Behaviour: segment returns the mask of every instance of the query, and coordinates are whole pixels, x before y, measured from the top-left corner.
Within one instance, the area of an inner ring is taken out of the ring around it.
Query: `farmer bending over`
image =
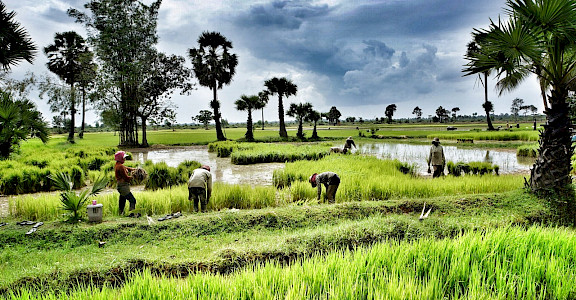
[[[348,151],[352,152],[350,151],[353,145],[356,150],[357,148],[351,136],[349,136],[345,142],[344,151],[345,154]]]
[[[336,173],[332,172],[324,172],[319,174],[315,173],[309,178],[309,182],[310,182],[313,188],[317,186],[318,196],[319,201],[321,197],[321,184],[324,184],[326,191],[326,196],[325,196],[329,203],[335,203],[335,195],[337,191],[338,187],[340,183],[340,178]]]
[[[210,171],[210,166],[204,165],[199,168],[194,170],[188,182],[189,197],[187,198],[190,200],[194,199],[194,211],[198,213],[198,201],[201,205],[201,211],[206,213],[207,204],[211,196],[212,188],[212,177]]]
[[[114,169],[115,169],[115,175],[117,182],[117,189],[120,195],[119,198],[119,214],[122,215],[124,214],[124,208],[127,199],[130,202],[129,211],[131,211],[135,209],[136,200],[130,190],[130,182],[132,178],[129,173],[137,169],[127,167],[124,165],[126,154],[124,151],[119,151],[115,153],[114,158],[116,162]],[[133,217],[133,214],[129,215]]]

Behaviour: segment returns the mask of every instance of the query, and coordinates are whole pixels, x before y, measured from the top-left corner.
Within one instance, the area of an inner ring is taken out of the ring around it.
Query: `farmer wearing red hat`
[[[206,212],[207,204],[211,196],[212,190],[212,176],[210,172],[210,167],[207,165],[203,165],[199,168],[194,170],[188,182],[189,195],[188,199],[194,201],[194,211],[198,213],[198,204],[200,201],[201,208],[201,212]]]
[[[133,176],[130,176],[130,172],[132,172],[136,169],[124,166],[126,155],[124,151],[118,151],[114,156],[116,163],[114,168],[115,170],[115,175],[117,182],[117,189],[120,195],[119,200],[119,214],[122,215],[124,214],[124,208],[127,199],[130,202],[129,211],[131,211],[135,209],[136,200],[130,190],[130,182]],[[132,212],[129,217],[135,216]]]
[[[317,191],[318,198],[316,199],[320,200],[321,196],[321,186],[323,183],[326,189],[326,195],[325,197],[328,201],[328,203],[335,203],[335,195],[337,191],[338,187],[340,183],[340,178],[336,173],[332,172],[324,172],[319,174],[315,173],[311,176],[310,175],[309,181],[313,188],[317,186]]]

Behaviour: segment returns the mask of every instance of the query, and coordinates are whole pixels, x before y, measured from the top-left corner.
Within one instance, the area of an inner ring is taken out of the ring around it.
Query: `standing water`
[[[499,174],[528,172],[535,159],[529,158],[518,157],[514,151],[486,149],[465,149],[454,146],[443,146],[446,161],[459,162],[484,162],[499,165]],[[430,151],[430,145],[420,145],[389,143],[367,143],[359,145],[358,153],[373,155],[379,158],[388,159],[397,159],[403,162],[416,165],[416,169],[419,174],[426,174],[428,168],[427,161]]]
[[[207,146],[192,146],[188,147],[184,147],[156,150],[136,150],[130,151],[133,156],[133,160],[144,164],[145,160],[150,160],[155,163],[163,161],[169,166],[176,167],[182,162],[188,160],[196,161],[203,165],[209,165],[212,173],[214,182],[222,182],[230,184],[270,185],[272,185],[272,180],[273,170],[284,168],[284,163],[273,163],[246,165],[237,165],[231,164],[230,158],[219,158],[216,153],[208,152]]]

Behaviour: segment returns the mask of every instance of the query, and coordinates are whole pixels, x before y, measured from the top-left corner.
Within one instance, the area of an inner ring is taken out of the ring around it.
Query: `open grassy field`
[[[95,199],[104,205],[104,222],[97,224],[82,222],[75,224],[64,223],[57,192],[21,196],[10,198],[9,215],[1,219],[8,224],[0,227],[0,297],[11,299],[326,299],[572,299],[576,297],[574,284],[576,237],[572,228],[558,226],[546,200],[536,198],[523,190],[523,176],[469,175],[433,179],[414,176],[403,163],[355,155],[331,155],[317,159],[292,161],[274,174],[274,186],[216,184],[207,214],[191,213],[185,185],[136,192],[137,210],[150,217],[130,218],[117,216],[117,192],[100,194]],[[2,164],[42,168],[24,162],[33,160],[57,168],[86,160],[85,165],[101,163],[105,168],[118,141],[112,133],[92,133],[73,145],[66,144],[64,136],[56,136],[45,146],[33,140],[23,143],[20,154]],[[446,133],[445,125],[379,125],[378,138],[427,142],[431,137]],[[147,137],[152,145],[176,145],[207,144],[215,141],[214,130],[151,131]],[[335,171],[343,178],[334,205],[316,201],[316,190],[306,181],[311,172]],[[326,127],[318,133],[330,143],[351,136],[360,141],[371,138],[357,136],[369,129]],[[514,145],[533,144],[531,131],[519,129],[514,137],[496,132],[485,143]],[[255,130],[255,137],[261,142],[279,141],[275,129]],[[481,141],[483,132],[461,130],[442,137],[449,143],[468,134]],[[24,219],[43,221],[43,225],[34,234],[26,235],[31,226],[15,224]],[[245,129],[226,129],[227,137],[241,142]],[[89,179],[101,171],[80,168],[81,175]],[[180,211],[181,217],[159,222],[158,217]],[[424,206],[432,211],[427,219],[418,220]],[[456,124],[458,128],[474,129],[482,125]],[[246,148],[246,158],[253,154]]]

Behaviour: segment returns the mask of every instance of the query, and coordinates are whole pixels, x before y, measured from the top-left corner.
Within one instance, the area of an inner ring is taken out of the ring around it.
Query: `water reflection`
[[[447,161],[460,162],[470,162],[475,161],[486,162],[498,165],[500,168],[499,174],[523,172],[527,172],[533,163],[533,159],[529,158],[517,157],[515,151],[460,148],[453,146],[443,146],[445,155]],[[426,174],[427,168],[427,160],[431,146],[425,145],[399,144],[397,143],[366,143],[359,145],[358,151],[363,154],[373,155],[379,158],[396,159],[416,165],[419,173]]]
[[[152,150],[134,150],[130,151],[133,155],[134,160],[142,163],[148,159],[155,163],[163,161],[169,166],[176,167],[182,162],[186,160],[192,160],[210,166],[214,181],[232,184],[271,185],[273,171],[284,167],[284,163],[275,163],[244,165],[234,165],[230,163],[230,158],[221,158],[217,157],[216,153],[209,153],[207,146],[192,146],[188,147],[182,147],[166,149]]]

